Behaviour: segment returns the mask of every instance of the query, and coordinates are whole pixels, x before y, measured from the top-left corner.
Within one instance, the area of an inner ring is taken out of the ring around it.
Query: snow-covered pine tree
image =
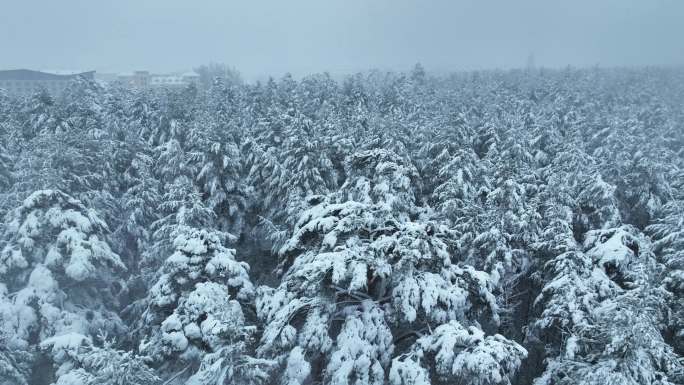
[[[41,90],[22,102],[19,113],[19,118],[22,124],[21,129],[21,135],[26,139],[30,139],[41,133],[52,132],[58,129],[62,123],[60,118],[55,114],[55,100],[47,91]]]
[[[53,385],[118,385],[122,384],[141,385],[160,385],[161,381],[151,368],[147,366],[142,357],[124,351],[116,350],[110,341],[102,341],[103,346],[99,347],[94,344],[92,339],[77,333],[70,333],[49,338],[40,343],[40,349],[50,356],[59,366],[56,373],[57,378]]]
[[[436,204],[436,208],[458,228],[462,224],[469,210],[482,206],[485,202],[486,195],[491,189],[489,178],[484,165],[470,149],[456,151],[442,166],[439,171],[439,178],[444,181],[434,189],[432,200]]]
[[[507,385],[511,384],[515,374],[527,354],[526,349],[498,334],[486,337],[482,331],[475,327],[465,327],[457,321],[453,320],[437,327],[431,334],[420,337],[408,351],[394,359],[389,376],[389,384],[394,385],[427,385],[456,383],[482,385]]]
[[[653,223],[647,227],[647,231],[652,237],[654,241],[653,246],[654,251],[661,262],[665,265],[667,274],[663,281],[664,287],[671,294],[669,304],[671,311],[667,334],[671,334],[672,344],[680,355],[684,353],[684,302],[680,299],[684,298],[684,202],[677,200],[673,200],[662,207]]]
[[[123,209],[119,216],[120,222],[117,235],[121,244],[122,254],[130,261],[129,266],[138,265],[141,254],[149,248],[152,241],[151,224],[158,220],[160,214],[157,209],[158,203],[161,199],[161,187],[159,181],[153,175],[154,159],[146,150],[136,153],[123,174],[123,182],[126,188],[119,199],[121,203],[119,207]]]
[[[415,204],[414,189],[411,180],[418,173],[396,156],[381,149],[354,155],[349,158],[347,167],[350,177],[337,194],[308,198],[310,208],[304,211],[296,225],[292,236],[280,249],[282,282],[278,289],[261,288],[257,300],[258,315],[267,326],[261,338],[260,356],[278,359],[285,373],[306,369],[307,374],[295,378],[334,384],[385,383],[395,348],[407,349],[411,342],[442,324],[454,320],[477,326],[477,320],[497,320],[497,303],[491,291],[495,284],[487,273],[459,265],[453,257],[452,235],[446,227],[426,218],[418,219],[421,211]],[[524,350],[515,343],[509,342],[524,355]]]
[[[13,162],[9,152],[4,144],[0,140],[0,194],[5,194],[12,184],[12,164]]]
[[[209,92],[207,104],[208,110],[202,112],[193,126],[186,143],[189,149],[188,163],[197,171],[194,177],[203,195],[203,199],[208,207],[215,211],[217,219],[222,230],[231,232],[238,236],[242,233],[243,221],[243,215],[246,210],[247,201],[247,194],[243,180],[245,172],[244,162],[239,146],[244,139],[238,113],[239,101],[233,90],[224,84],[221,79],[216,79]]]
[[[110,133],[105,132],[106,118],[105,104],[106,100],[105,89],[96,82],[79,76],[73,79],[68,85],[59,101],[61,105],[60,111],[63,117],[65,126],[70,130],[75,130],[82,134],[86,134],[95,137],[101,137]]]
[[[112,252],[107,240],[108,227],[92,209],[88,209],[79,201],[58,190],[41,190],[32,194],[17,208],[10,213],[1,239],[0,264],[0,303],[0,328],[7,339],[5,343],[8,348],[30,352],[33,344],[54,336],[69,333],[92,335],[102,331],[115,336],[123,333],[125,326],[116,313],[117,295],[122,286],[117,274],[126,269],[118,255]]]
[[[140,348],[155,364],[166,372],[177,371],[178,376],[169,383],[201,385],[221,385],[227,382],[260,381],[265,379],[264,368],[268,367],[269,361],[256,359],[249,355],[251,344],[256,328],[250,325],[243,309],[253,297],[254,291],[248,275],[249,265],[235,260],[235,251],[223,246],[225,236],[220,233],[183,227],[174,241],[175,252],[163,263],[162,274],[150,290],[148,298],[148,309],[144,315],[142,327],[146,328],[149,338],[141,341]]]
[[[665,322],[667,293],[655,284],[661,268],[655,260],[646,238],[630,225],[617,228],[589,231],[581,249],[564,253],[550,263],[556,275],[545,286],[538,301],[544,301],[544,311],[534,327],[556,334],[555,340],[543,339],[560,350],[550,352],[545,371],[534,383],[539,385],[556,384],[598,384],[602,383],[621,384],[675,384],[682,381],[684,365],[672,348],[664,340],[660,332]]]
[[[7,331],[3,329],[0,333],[0,385],[29,385],[29,381],[31,377],[31,368],[34,358],[32,354],[28,349],[15,346],[7,342],[11,337],[5,334]]]

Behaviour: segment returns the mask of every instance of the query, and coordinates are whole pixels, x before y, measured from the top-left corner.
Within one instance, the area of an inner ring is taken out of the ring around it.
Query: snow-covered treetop
[[[90,338],[76,333],[68,333],[44,340],[40,345],[41,350],[47,352],[59,366],[56,374],[58,378],[55,385],[117,385],[121,384],[140,385],[156,385],[161,384],[160,378],[144,363],[143,359],[130,353],[113,349],[110,343],[105,340],[104,347],[97,347]]]
[[[64,273],[68,278],[78,282],[102,276],[104,268],[126,270],[118,255],[112,251],[106,241],[108,227],[93,210],[87,209],[81,202],[58,190],[43,190],[35,192],[25,199],[22,205],[10,213],[7,226],[3,235],[3,248],[0,263],[0,274],[9,274],[14,271],[42,264],[59,273]]]
[[[520,345],[499,335],[487,336],[480,330],[474,327],[465,327],[456,321],[451,321],[436,328],[431,334],[419,338],[408,353],[394,359],[389,376],[390,384],[395,385],[421,385],[458,383],[484,385],[510,385],[514,375],[527,355],[527,351]]]
[[[421,191],[418,174],[415,167],[391,151],[380,149],[376,149],[356,153],[348,157],[345,161],[345,172],[347,176],[347,180],[340,190],[345,200],[351,200],[359,202],[381,204],[389,211],[400,213],[411,213],[416,202],[416,197]]]
[[[151,290],[151,301],[155,306],[164,307],[174,304],[180,299],[181,293],[192,289],[197,282],[210,281],[226,284],[239,299],[249,299],[253,294],[253,288],[248,275],[249,267],[246,263],[235,261],[235,251],[222,246],[223,239],[220,234],[213,231],[184,228],[174,241],[175,252],[166,259],[162,269],[163,273]]]

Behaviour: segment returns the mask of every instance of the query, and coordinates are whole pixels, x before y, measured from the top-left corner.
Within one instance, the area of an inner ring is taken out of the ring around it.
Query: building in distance
[[[200,77],[197,73],[193,72],[174,74],[152,74],[148,71],[134,71],[136,72],[119,74],[117,80],[128,87],[141,89],[151,87],[181,88],[193,84],[198,84]]]
[[[94,81],[95,71],[88,71],[84,72],[76,71],[39,71],[24,69],[17,69],[15,70],[0,70],[0,89],[5,89],[11,96],[27,96],[41,90],[46,90],[51,94],[56,96],[61,94],[72,80],[78,77],[83,77]]]

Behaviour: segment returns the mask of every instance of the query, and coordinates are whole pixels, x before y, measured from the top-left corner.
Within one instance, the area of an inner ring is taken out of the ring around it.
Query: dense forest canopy
[[[408,73],[367,72],[336,80],[325,74],[246,83],[231,75],[181,89],[132,89],[78,79],[59,98],[42,91],[26,98],[13,98],[0,90],[0,250],[0,385],[179,385],[267,384],[386,385],[471,384],[478,385],[684,385],[684,70],[663,68],[484,71],[435,76],[417,66]]]

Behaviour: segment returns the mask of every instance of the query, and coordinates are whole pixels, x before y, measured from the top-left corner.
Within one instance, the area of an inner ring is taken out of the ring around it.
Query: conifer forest
[[[181,88],[134,88],[77,78],[58,97],[44,90],[21,98],[0,90],[0,385],[684,385],[684,69],[675,67],[578,68],[470,71],[447,74],[427,72],[418,65],[406,72],[369,71],[337,78],[326,73],[255,81],[218,77]]]

